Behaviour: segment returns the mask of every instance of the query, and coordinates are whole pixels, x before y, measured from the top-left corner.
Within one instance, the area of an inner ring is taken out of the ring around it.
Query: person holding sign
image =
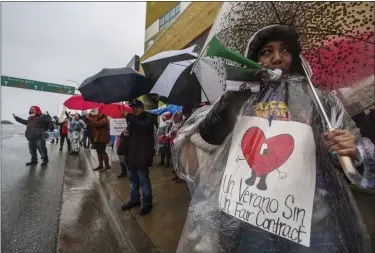
[[[149,167],[151,167],[153,162],[154,144],[154,133],[155,117],[144,111],[144,103],[138,100],[136,100],[128,105],[133,109],[133,114],[129,114],[128,112],[124,112],[128,123],[127,129],[129,137],[128,141],[129,149],[127,154],[128,172],[128,177],[131,193],[131,199],[121,207],[123,211],[129,210],[141,204],[139,191],[142,187],[142,205],[139,214],[143,216],[148,214],[152,208],[152,192],[151,181],[149,175]]]
[[[177,171],[185,178],[192,181],[199,179],[198,186],[191,201],[186,222],[177,251],[178,253],[189,252],[234,252],[238,253],[257,252],[288,253],[295,252],[314,253],[318,252],[333,253],[349,252],[354,253],[370,252],[369,238],[340,167],[338,156],[349,156],[357,167],[363,166],[365,172],[374,170],[374,161],[363,150],[374,150],[374,145],[365,138],[361,138],[360,133],[341,103],[334,94],[318,90],[318,94],[336,130],[328,132],[313,98],[301,64],[300,55],[301,49],[297,32],[291,27],[280,25],[273,25],[257,32],[248,43],[246,57],[261,63],[264,67],[272,70],[279,69],[283,73],[279,80],[273,80],[263,71],[256,77],[260,85],[260,91],[255,93],[250,90],[225,92],[213,106],[207,106],[195,112],[180,131],[176,139],[174,148],[178,150],[179,160]],[[375,188],[374,184],[364,179],[362,188]],[[204,241],[204,251],[201,245]]]

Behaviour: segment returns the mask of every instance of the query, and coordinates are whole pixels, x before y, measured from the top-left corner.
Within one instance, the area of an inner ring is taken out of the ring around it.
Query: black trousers
[[[64,145],[64,140],[66,140],[68,147],[69,152],[71,149],[71,143],[67,135],[61,135],[60,138],[60,148],[62,149]]]
[[[98,156],[101,155],[105,155],[106,153],[106,151],[107,143],[97,142],[95,144],[95,148],[97,152]]]
[[[160,148],[161,160],[160,164],[164,164],[165,159],[166,160],[166,164],[169,165],[170,165],[171,157],[172,156],[171,151],[171,147],[169,146],[165,146],[161,148]]]
[[[37,152],[38,150],[41,157],[42,160],[47,161],[48,161],[48,157],[46,145],[46,141],[42,140],[30,140],[28,141],[30,156],[31,154],[31,161],[33,162],[37,162],[38,158],[37,157]]]

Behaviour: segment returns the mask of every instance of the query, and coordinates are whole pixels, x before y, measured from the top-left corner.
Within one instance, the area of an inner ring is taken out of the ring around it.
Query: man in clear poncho
[[[247,57],[259,62],[269,69],[281,69],[284,75],[277,81],[271,81],[263,75],[260,84],[260,92],[252,93],[249,88],[242,91],[228,91],[212,106],[207,106],[197,110],[180,130],[175,142],[173,157],[179,176],[192,183],[194,192],[177,252],[219,252],[260,253],[264,252],[355,253],[370,252],[370,240],[367,232],[338,162],[337,155],[347,156],[351,157],[356,166],[364,169],[363,187],[374,187],[374,145],[366,138],[361,138],[358,130],[338,99],[332,93],[317,91],[333,126],[338,129],[332,132],[327,132],[322,116],[317,108],[301,66],[298,36],[294,29],[284,26],[271,26],[257,32],[249,42]]]

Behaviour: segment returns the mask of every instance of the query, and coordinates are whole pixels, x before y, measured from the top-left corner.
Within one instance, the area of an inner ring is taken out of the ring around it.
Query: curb
[[[130,211],[123,212],[120,207],[124,204],[118,193],[114,189],[112,185],[106,186],[101,182],[96,174],[92,169],[92,160],[96,161],[95,157],[91,153],[91,151],[85,151],[84,153],[86,165],[91,172],[95,179],[100,189],[99,190],[103,198],[102,200],[106,202],[107,208],[113,222],[113,224],[125,243],[131,247],[131,251],[128,253],[157,253],[159,252],[155,246]]]
[[[112,224],[116,230],[117,233],[122,240],[123,241],[121,242],[125,244],[125,246],[131,246],[127,248],[130,250],[127,252],[132,253],[137,253],[136,249],[127,237],[120,225],[119,226],[120,222],[117,216],[109,203],[102,186],[100,182],[94,172],[88,157],[88,155],[84,150],[83,154],[85,161],[87,169],[90,173],[94,179],[94,180],[98,186],[98,190],[101,197],[100,200],[106,203],[103,205],[109,215]]]

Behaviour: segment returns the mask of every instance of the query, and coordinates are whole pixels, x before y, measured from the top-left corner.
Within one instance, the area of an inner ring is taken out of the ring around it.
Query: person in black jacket
[[[37,106],[32,106],[29,111],[29,118],[26,120],[16,116],[13,114],[16,121],[22,124],[27,126],[26,129],[25,135],[28,141],[29,149],[31,156],[31,161],[25,164],[28,166],[38,164],[37,151],[38,150],[42,160],[43,160],[41,166],[46,166],[49,162],[47,150],[46,145],[46,141],[42,139],[42,135],[44,132],[49,130],[52,131],[54,130],[53,122],[50,116],[45,114],[42,114],[41,109]]]
[[[153,162],[154,142],[154,129],[155,121],[154,116],[144,111],[144,103],[138,100],[134,100],[130,105],[132,107],[134,115],[125,113],[128,122],[127,133],[129,136],[129,148],[127,156],[128,170],[128,175],[131,191],[131,197],[130,201],[122,206],[122,210],[128,210],[136,206],[140,205],[140,198],[139,189],[142,188],[142,206],[140,211],[140,215],[146,215],[152,210],[152,192],[151,181],[149,175],[149,167],[151,167]]]

